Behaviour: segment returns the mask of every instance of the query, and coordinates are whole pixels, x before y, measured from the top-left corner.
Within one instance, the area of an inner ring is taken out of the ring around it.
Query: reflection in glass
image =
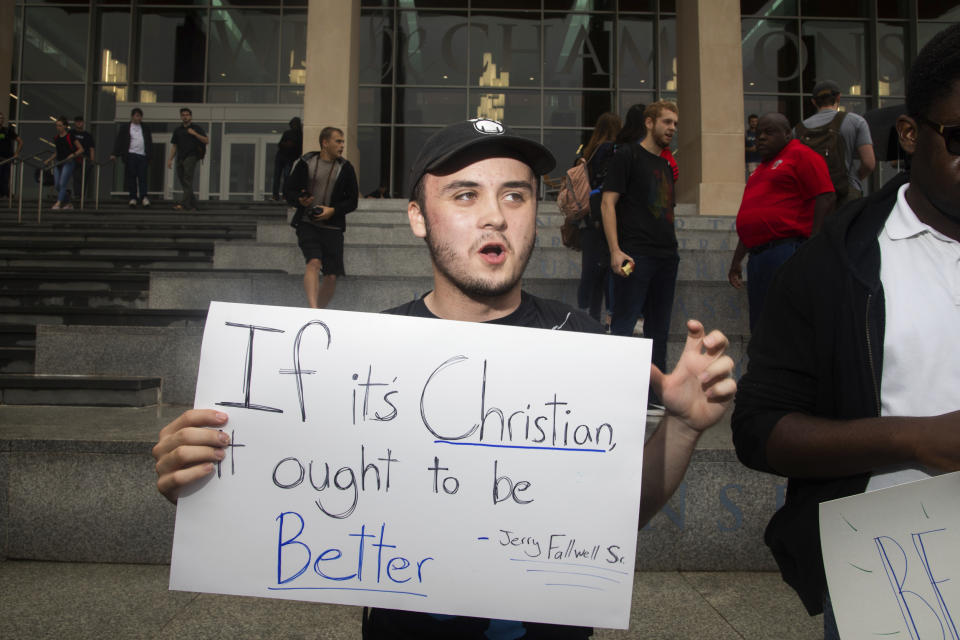
[[[494,93],[476,89],[472,89],[469,96],[468,117],[491,117],[496,116],[511,127],[524,126],[539,126],[541,117],[541,95],[539,91],[510,90]],[[499,113],[492,112],[491,107],[499,109]]]
[[[630,107],[636,104],[642,104],[646,106],[655,101],[655,94],[652,92],[621,92],[619,98],[619,104],[617,113],[621,116],[621,119],[625,118],[626,114]]]
[[[822,79],[831,79],[839,85],[843,94],[851,96],[858,96],[870,93],[866,83],[866,51],[865,24],[860,22],[844,21],[804,21],[802,25],[802,39],[807,53],[807,63],[804,69],[802,92],[811,93],[816,82]]]
[[[805,50],[797,34],[796,21],[785,21],[742,19],[741,24],[742,40],[744,92],[798,92],[800,88],[800,78],[802,66],[806,64]]]
[[[790,124],[794,126],[801,120],[801,98],[788,96],[774,96],[744,95],[744,121],[746,121],[746,116],[752,113],[761,116],[770,113],[779,113],[787,117]]]
[[[144,103],[168,102],[185,103],[198,103],[203,102],[203,85],[138,85],[134,92],[139,102]]]
[[[554,130],[546,129],[543,134],[542,144],[548,148],[557,160],[557,165],[551,175],[558,177],[562,176],[567,169],[572,166],[581,144],[588,140],[591,130]],[[521,135],[535,139],[535,132],[517,132]]]
[[[601,114],[611,110],[613,102],[611,93],[606,91],[598,92],[590,92],[571,91],[567,92],[552,92],[544,97],[543,106],[544,116],[544,126],[593,127]]]
[[[23,35],[23,58],[22,81],[80,81],[84,80],[87,56],[87,32],[88,12],[86,8],[76,8],[30,7],[25,10],[25,29]]]
[[[457,12],[419,12],[406,11],[398,13],[397,84],[462,85],[467,83],[466,53],[467,27],[466,14]],[[471,39],[477,35],[475,28],[470,34]]]
[[[474,13],[470,25],[469,83],[477,86],[489,71],[489,64],[496,65],[496,75],[505,86],[517,87],[540,86],[540,23],[539,14],[529,13]]]
[[[654,19],[650,17],[627,17],[621,16],[620,23],[618,61],[619,75],[618,82],[621,89],[637,89],[648,88],[654,91]]]
[[[359,48],[359,79],[361,83],[379,84],[392,82],[394,59],[393,41],[394,37],[393,11],[362,10],[360,20],[360,41],[365,44]]]
[[[280,31],[280,11],[262,9],[243,10],[215,10],[210,13],[209,37],[208,82],[253,83],[278,82],[278,50],[277,43]],[[291,81],[285,77],[284,82]]]
[[[878,73],[878,82],[877,95],[882,96],[900,96],[905,94],[905,84],[906,68],[905,64],[907,39],[906,32],[906,25],[902,23],[877,22]]]
[[[130,12],[126,10],[100,10],[97,28],[98,43],[96,48],[98,59],[98,70],[94,81],[106,83],[114,83],[121,86],[100,89],[99,93],[104,91],[111,92],[115,101],[128,101],[126,84],[130,79],[128,64],[130,43]],[[96,107],[93,113],[100,113]]]
[[[93,113],[91,120],[114,120],[116,112],[116,103],[126,101],[125,97],[121,98],[120,96],[126,96],[127,90],[127,86],[119,86],[101,85],[95,87],[93,94]]]
[[[206,44],[206,11],[187,9],[172,10],[145,8],[140,11],[139,80],[150,82],[204,82],[204,60]]]
[[[45,85],[23,84],[20,88],[20,95],[21,103],[18,119],[23,120],[30,120],[51,121],[50,129],[53,130],[52,120],[61,115],[65,115],[70,118],[79,113],[83,113],[84,95],[84,85],[71,85],[57,84]]]
[[[275,86],[266,86],[262,87],[252,86],[239,86],[233,87],[229,86],[209,85],[207,91],[207,102],[220,103],[235,103],[240,104],[245,103],[268,104],[277,102],[277,90]]]
[[[390,195],[390,129],[386,127],[373,127],[359,126],[358,131],[358,151],[363,163],[363,169],[358,176],[360,195],[366,195],[374,191],[381,186],[387,187],[387,194]],[[391,192],[398,197],[402,197],[402,186],[396,184]]]
[[[741,14],[759,17],[784,16],[793,16],[797,15],[797,4],[796,0],[740,0]]]
[[[660,21],[659,54],[659,63],[660,73],[659,84],[662,91],[677,92],[677,47],[676,18],[670,17],[662,17]]]
[[[397,88],[397,123],[414,124],[447,123],[462,120],[468,117],[465,111],[465,89],[439,89]]]
[[[279,102],[282,104],[302,104],[304,99],[304,89],[301,87],[280,87],[280,92]]]
[[[360,87],[359,94],[358,122],[368,124],[391,124],[391,97],[392,91],[390,87]]]
[[[544,40],[544,86],[569,87],[609,88],[612,82],[613,28],[613,16],[577,14],[547,14],[543,20]]]
[[[306,41],[307,37],[306,12],[302,11],[284,11],[282,26],[282,36],[280,54],[280,72],[278,81],[294,84],[304,85],[306,76]]]

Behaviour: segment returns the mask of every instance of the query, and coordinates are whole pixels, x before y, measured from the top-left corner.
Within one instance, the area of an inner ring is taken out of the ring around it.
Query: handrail
[[[35,168],[39,168],[41,172],[38,181],[37,214],[37,224],[41,223],[42,219],[42,202],[43,174],[44,170],[50,166],[49,160],[55,157],[55,152],[51,151],[51,155],[45,159],[36,154],[27,158],[21,158],[21,163]],[[22,186],[24,173],[21,167],[20,178],[19,200],[18,211],[18,223],[21,218],[23,192]]]

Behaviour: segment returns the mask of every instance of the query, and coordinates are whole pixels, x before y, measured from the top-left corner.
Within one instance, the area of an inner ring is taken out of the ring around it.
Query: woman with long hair
[[[66,116],[60,116],[55,122],[57,134],[54,139],[56,154],[48,160],[48,164],[56,164],[53,168],[54,184],[58,194],[57,201],[52,207],[53,210],[66,209],[73,209],[68,192],[76,162],[74,160],[84,154],[83,145],[68,132],[68,120]]]
[[[582,252],[581,277],[578,289],[578,306],[586,311],[595,319],[600,321],[601,309],[607,287],[606,283],[609,271],[609,255],[606,241],[602,229],[600,206],[601,198],[599,190],[604,178],[608,161],[613,157],[616,139],[621,130],[621,122],[619,116],[607,111],[599,117],[589,140],[577,162],[586,162],[591,186],[590,213],[582,222],[579,233]]]

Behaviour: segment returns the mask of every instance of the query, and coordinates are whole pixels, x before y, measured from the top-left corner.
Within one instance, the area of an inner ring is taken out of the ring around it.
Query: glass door
[[[270,195],[273,176],[273,155],[268,149],[276,147],[275,135],[247,134],[226,134],[223,140],[220,179],[220,189],[221,199],[259,201]]]

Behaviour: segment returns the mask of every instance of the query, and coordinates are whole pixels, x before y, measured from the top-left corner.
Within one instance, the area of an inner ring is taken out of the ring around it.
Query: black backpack
[[[847,157],[845,140],[840,133],[840,128],[846,113],[839,110],[835,117],[828,123],[819,127],[808,128],[801,121],[796,127],[798,139],[822,156],[826,162],[829,174],[835,190],[838,202],[847,196],[850,188],[846,162]]]

